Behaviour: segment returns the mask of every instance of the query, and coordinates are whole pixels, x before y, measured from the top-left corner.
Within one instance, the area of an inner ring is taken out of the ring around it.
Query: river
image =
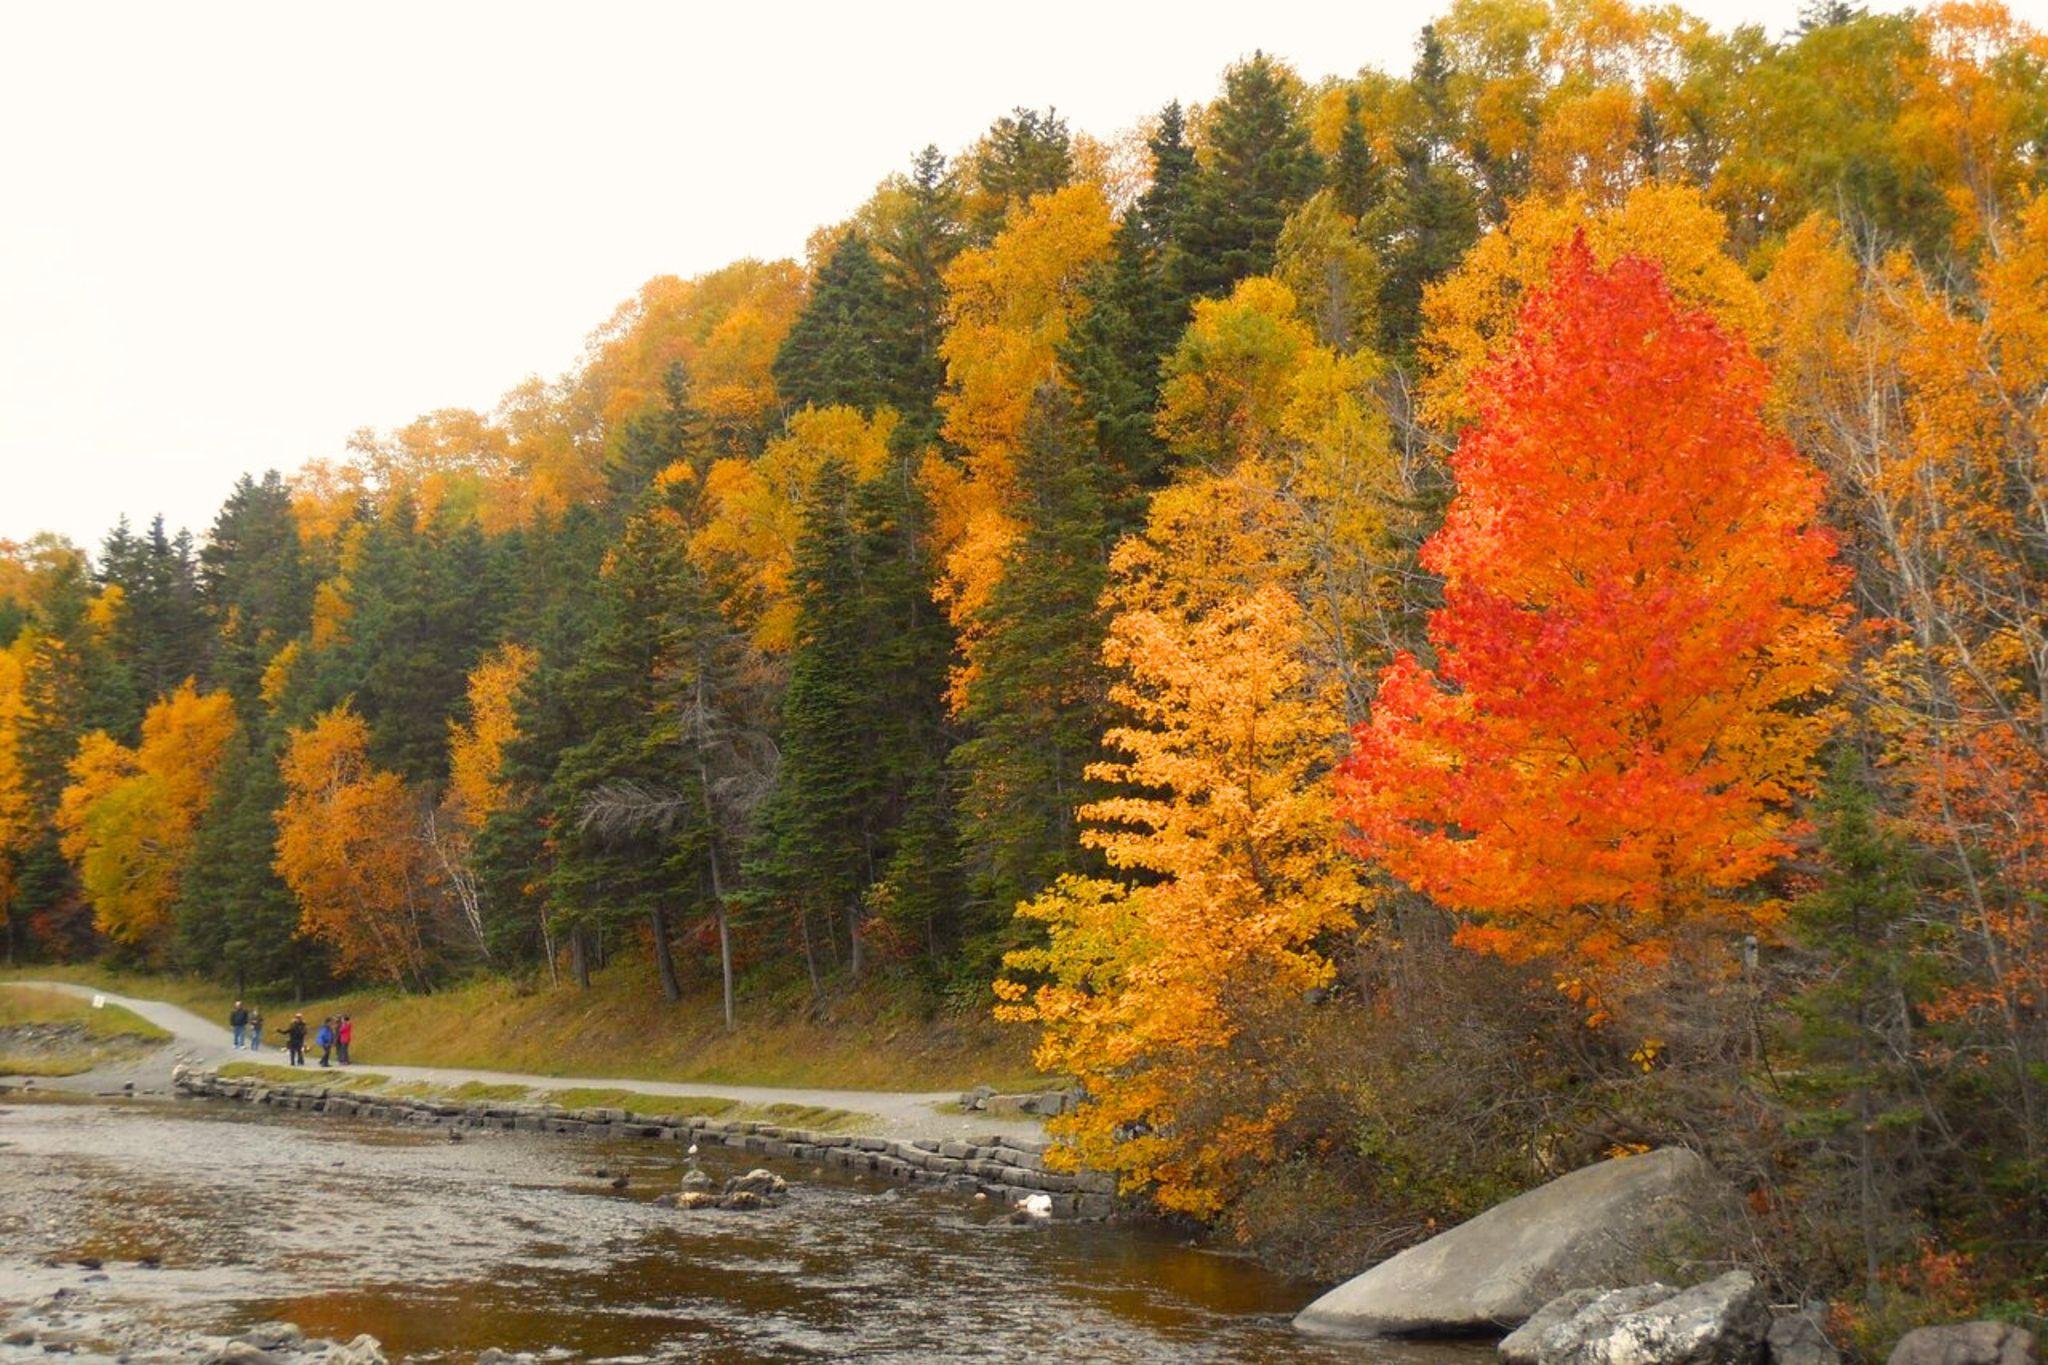
[[[88,1319],[219,1334],[282,1318],[321,1338],[375,1334],[394,1359],[468,1361],[485,1348],[554,1352],[554,1358],[629,1361],[1373,1361],[1381,1365],[1477,1365],[1491,1354],[1475,1346],[1339,1345],[1299,1338],[1287,1320],[1318,1289],[1157,1230],[1117,1225],[1010,1224],[988,1206],[781,1162],[795,1189],[785,1204],[753,1213],[675,1211],[651,1201],[678,1186],[680,1153],[674,1144],[605,1143],[487,1132],[453,1143],[444,1133],[191,1101],[132,1103],[7,1097],[0,1114],[0,1318],[66,1287]],[[700,1159],[714,1177],[745,1169],[742,1155],[708,1149]]]

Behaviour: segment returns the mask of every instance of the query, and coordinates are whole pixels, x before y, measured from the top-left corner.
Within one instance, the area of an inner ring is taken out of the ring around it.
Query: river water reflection
[[[496,1133],[453,1144],[442,1132],[238,1109],[205,1102],[126,1104],[37,1101],[0,1107],[0,1307],[78,1278],[78,1257],[105,1261],[99,1299],[188,1330],[223,1331],[272,1317],[293,1320],[317,1337],[378,1336],[395,1358],[466,1360],[490,1346],[592,1360],[1132,1361],[1378,1361],[1393,1365],[1473,1365],[1490,1354],[1471,1347],[1341,1346],[1298,1338],[1287,1319],[1317,1289],[1160,1233],[1118,1226],[1010,1225],[967,1201],[779,1163],[796,1185],[787,1204],[755,1213],[675,1212],[650,1201],[678,1184],[681,1154],[675,1144],[588,1142]],[[742,1168],[740,1156],[709,1149],[701,1159],[715,1176]],[[623,1192],[586,1173],[598,1165],[630,1178]]]

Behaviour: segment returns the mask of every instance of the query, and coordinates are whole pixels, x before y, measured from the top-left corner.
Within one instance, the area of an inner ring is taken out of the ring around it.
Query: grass
[[[286,1067],[250,1062],[230,1062],[219,1068],[222,1077],[259,1079],[275,1083],[322,1084],[338,1090],[374,1091],[387,1096],[457,1102],[507,1101],[557,1104],[565,1109],[618,1108],[645,1115],[671,1115],[754,1121],[815,1131],[855,1131],[870,1121],[868,1116],[834,1108],[781,1103],[750,1105],[723,1097],[664,1095],[624,1088],[576,1087],[561,1089],[536,1089],[520,1085],[468,1082],[455,1086],[440,1086],[418,1081],[393,1084],[387,1076],[375,1073]]]
[[[80,1074],[110,1062],[123,1060],[171,1037],[169,1033],[128,1010],[111,1004],[95,1009],[89,1000],[50,990],[13,986],[0,990],[0,1032],[31,1025],[49,1025],[82,1029],[82,1036],[74,1043],[13,1045],[0,1035],[0,1074],[52,1077]]]
[[[321,1084],[333,1089],[350,1090],[380,1089],[388,1083],[389,1078],[380,1074],[314,1066],[291,1067],[249,1062],[229,1062],[220,1067],[219,1074],[225,1078],[258,1079],[276,1083]]]
[[[542,1075],[821,1088],[927,1091],[962,1090],[984,1082],[1004,1091],[1044,1089],[1056,1083],[1033,1071],[1029,1030],[998,1024],[984,1013],[933,1013],[914,988],[877,981],[862,992],[814,1008],[802,994],[768,1001],[742,990],[738,1031],[724,1031],[715,981],[696,981],[680,1002],[664,1001],[649,964],[631,961],[598,972],[588,991],[484,977],[420,996],[369,988],[296,1004],[258,998],[274,1028],[296,1008],[312,1019],[345,1012],[354,1017],[356,1058],[377,1063],[511,1071]],[[74,964],[0,971],[0,977],[75,981],[124,994],[169,1001],[223,1022],[234,996],[221,988],[192,978],[145,975]]]

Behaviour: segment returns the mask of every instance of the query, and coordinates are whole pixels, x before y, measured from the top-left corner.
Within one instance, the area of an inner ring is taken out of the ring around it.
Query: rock
[[[1317,1299],[1294,1318],[1298,1329],[1341,1335],[1470,1335],[1515,1328],[1558,1295],[1591,1284],[1639,1281],[1652,1263],[1681,1256],[1701,1214],[1729,1197],[1726,1187],[1699,1156],[1684,1148],[1668,1148],[1584,1167],[1486,1211],[1473,1219],[1381,1263]]]
[[[676,1197],[675,1206],[680,1209],[691,1210],[720,1207],[719,1196],[706,1190],[693,1190],[684,1192]]]
[[[237,1339],[229,1342],[209,1358],[213,1365],[276,1365],[278,1358],[269,1351],[241,1339]]]
[[[713,1183],[712,1178],[706,1173],[694,1166],[683,1175],[681,1183],[684,1190],[708,1190]]]
[[[719,1207],[730,1210],[755,1210],[764,1207],[766,1202],[762,1196],[749,1190],[741,1189],[727,1194],[719,1203]]]
[[[1541,1307],[1522,1325],[1499,1343],[1499,1357],[1509,1365],[1530,1365],[1538,1359],[1541,1345],[1553,1332],[1569,1323],[1598,1316],[1612,1318],[1661,1301],[1678,1292],[1674,1286],[1655,1283],[1619,1290],[1588,1288],[1569,1291]]]
[[[1500,1358],[1509,1365],[1756,1365],[1771,1323],[1769,1308],[1753,1276],[1736,1270],[1681,1292],[1659,1283],[1611,1291],[1577,1290],[1547,1304],[1499,1345]]]
[[[0,1338],[0,1344],[19,1346],[32,1345],[36,1340],[37,1335],[34,1330],[25,1328],[12,1331]]]
[[[2037,1344],[2032,1334],[2016,1326],[1992,1321],[1973,1322],[1925,1327],[1905,1333],[1892,1352],[1887,1365],[2038,1365]]]
[[[962,1109],[970,1112],[984,1108],[986,1100],[995,1094],[994,1088],[986,1085],[979,1085],[962,1094],[959,1102]]]
[[[1841,1354],[1828,1339],[1815,1314],[1806,1310],[1776,1313],[1766,1336],[1766,1354],[1773,1365],[1841,1365]]]
[[[530,1365],[538,1358],[530,1353],[514,1353],[493,1347],[485,1350],[478,1355],[476,1365]]]
[[[763,1197],[785,1195],[788,1188],[786,1181],[766,1169],[756,1168],[743,1175],[732,1178],[726,1182],[725,1191],[728,1195],[739,1193],[748,1193]]]
[[[326,1356],[326,1365],[389,1365],[378,1338],[365,1333],[359,1335],[346,1344],[335,1348]]]

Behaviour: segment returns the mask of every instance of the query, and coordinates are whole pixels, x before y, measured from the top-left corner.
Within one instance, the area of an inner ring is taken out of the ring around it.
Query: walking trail
[[[526,1086],[538,1090],[617,1087],[651,1095],[724,1099],[750,1105],[787,1104],[835,1108],[863,1116],[857,1127],[867,1135],[902,1139],[960,1139],[996,1131],[1028,1136],[1041,1135],[1039,1122],[1022,1116],[948,1112],[939,1107],[958,1103],[959,1092],[928,1093],[725,1085],[703,1082],[668,1082],[619,1077],[542,1075],[458,1068],[391,1065],[359,1059],[348,1071],[324,1071],[314,1062],[303,1069],[310,1084],[323,1077],[364,1070],[397,1082],[418,1082],[449,1088],[469,1082]],[[230,1029],[168,1002],[124,996],[73,983],[22,981],[2,983],[58,991],[86,999],[99,994],[171,1033],[175,1041],[166,1048],[188,1063],[210,1066],[236,1061],[254,1061],[281,1066],[285,1064],[281,1027],[266,1028],[264,1048],[259,1054],[233,1048]]]

